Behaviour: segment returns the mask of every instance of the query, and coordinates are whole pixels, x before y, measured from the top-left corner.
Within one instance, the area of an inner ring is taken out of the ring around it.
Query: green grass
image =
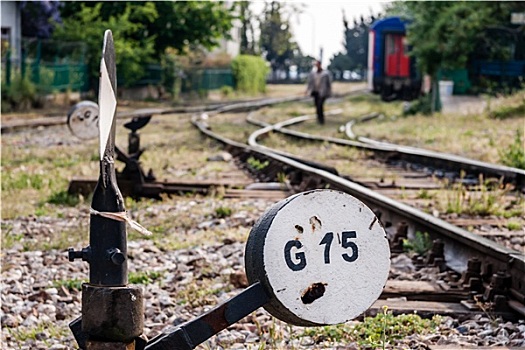
[[[499,150],[499,154],[502,164],[513,167],[521,169],[525,169],[525,146],[521,137],[521,134],[524,132],[517,129],[515,135],[514,142],[507,147]]]
[[[514,141],[515,129],[523,130],[523,113],[521,118],[513,118],[497,119],[490,117],[489,112],[485,112],[477,114],[436,114],[431,116],[417,115],[404,117],[390,118],[394,115],[402,115],[395,109],[385,114],[387,118],[379,119],[377,118],[366,123],[360,123],[354,126],[353,131],[359,136],[367,136],[374,139],[381,139],[389,142],[419,147],[455,154],[482,161],[501,164],[500,150],[507,150]],[[372,111],[379,112],[383,107],[379,107],[385,103],[378,101],[378,107],[360,108],[360,113],[365,114]],[[519,92],[514,99],[522,99]],[[502,99],[502,106],[507,99]],[[371,99],[368,104],[372,105]]]
[[[372,349],[384,349],[397,343],[397,341],[412,335],[423,335],[432,334],[441,323],[441,317],[435,316],[431,319],[424,319],[416,314],[404,314],[395,316],[386,306],[383,311],[374,317],[365,317],[363,321],[355,324],[345,324],[333,326],[327,326],[316,328],[307,328],[303,334],[312,337],[316,343],[326,342],[342,342],[349,343],[356,342],[361,348]]]
[[[7,331],[13,339],[20,343],[23,343],[29,340],[40,340],[44,342],[47,346],[51,346],[53,342],[47,339],[58,339],[67,337],[70,333],[69,329],[66,325],[62,326],[58,326],[51,322],[39,322],[36,326],[29,328],[24,327],[10,328],[4,328],[4,331]]]
[[[80,196],[76,195],[69,194],[66,190],[62,190],[62,191],[55,192],[51,194],[51,195],[47,200],[48,203],[56,205],[63,205],[73,207],[80,203],[81,201]]]
[[[46,179],[43,174],[32,174],[25,172],[4,172],[2,175],[2,191],[13,191],[27,189],[33,189],[38,190],[42,189],[45,185],[49,185],[52,180],[48,178]]]
[[[138,271],[136,272],[130,272],[128,278],[129,283],[132,284],[141,284],[145,285],[150,284],[158,280],[163,277],[164,273],[163,272],[149,271]]]
[[[232,209],[228,207],[225,207],[221,206],[215,209],[215,217],[219,218],[223,218],[228,217],[232,215]]]
[[[403,240],[403,247],[405,251],[412,251],[418,254],[418,255],[422,255],[429,251],[432,247],[433,243],[429,236],[428,232],[421,233],[419,230],[415,234],[414,238],[410,240],[406,239]]]
[[[2,194],[2,220],[33,217],[63,218],[73,214],[83,217],[78,227],[48,232],[38,238],[11,231],[8,225],[2,224],[2,243],[5,248],[20,243],[24,249],[63,249],[80,243],[85,244],[89,235],[88,214],[90,199],[67,195],[68,182],[74,177],[97,178],[99,170],[97,140],[77,142],[66,145],[39,143],[34,141],[43,136],[35,132],[35,137],[29,138],[23,133],[2,134]],[[519,120],[515,118],[496,120],[483,115],[465,117],[438,115],[431,117],[401,117],[402,103],[384,103],[375,95],[368,94],[344,99],[336,104],[327,104],[327,110],[343,108],[343,114],[328,117],[325,126],[318,125],[314,120],[292,127],[297,130],[338,137],[342,137],[339,128],[349,120],[373,112],[382,113],[387,117],[356,125],[358,133],[414,145],[424,144],[453,153],[473,154],[490,159],[500,159],[496,148],[507,149],[514,139]],[[221,145],[203,136],[191,124],[187,115],[157,115],[141,132],[141,145],[147,149],[141,158],[142,166],[147,172],[151,167],[159,180],[198,178],[213,179],[230,170],[231,163],[207,162],[207,157],[222,151]],[[149,238],[162,249],[174,249],[212,243],[225,237],[233,237],[237,240],[246,239],[247,231],[235,228],[228,232],[214,228],[203,230],[196,229],[203,216],[209,218],[230,216],[227,209],[239,210],[228,202],[222,205],[223,209],[202,205],[207,201],[200,196],[163,197],[163,201],[125,199],[126,208],[137,216],[137,221],[155,233]],[[369,164],[368,153],[351,148],[315,142],[291,142],[292,138],[273,133],[260,142],[271,147],[289,146],[291,153],[306,154],[314,160],[325,161],[346,175],[381,176],[387,181],[393,180],[389,174]],[[209,123],[213,130],[243,142],[257,127],[244,123],[245,113],[232,113],[210,118]],[[309,101],[305,103],[289,103],[256,111],[258,118],[274,124],[294,116],[314,113],[313,103]],[[523,206],[523,198],[518,198],[515,204],[501,203],[486,190],[485,206],[489,209],[478,208],[473,211],[496,213],[505,217],[519,216]],[[163,210],[176,205],[178,201],[198,201],[199,205],[176,217],[156,214],[147,208],[157,206]],[[125,149],[128,141],[128,135],[119,119],[116,136],[117,145]],[[266,162],[253,159],[252,166],[259,168],[266,166]],[[130,239],[144,239],[144,237],[128,230]],[[221,199],[221,191],[217,190],[214,199]],[[285,182],[287,178],[281,173],[278,181]],[[290,87],[280,87],[289,95]],[[431,196],[434,194],[421,192],[420,196]],[[450,138],[459,139],[460,143],[450,142]],[[124,166],[117,161],[117,167],[120,171]],[[436,194],[435,200],[444,200]]]
[[[472,189],[469,189],[461,183],[456,183],[448,190],[443,190],[441,194],[447,196],[445,201],[439,201],[438,206],[440,206],[444,212],[449,213],[487,216],[492,215],[501,216],[508,218],[514,216],[519,216],[523,214],[523,197],[520,196],[510,204],[505,202],[506,195],[510,193],[512,189],[511,186],[506,186],[500,183],[495,186],[491,181],[484,181],[482,177],[478,180],[481,184]]]
[[[81,291],[82,289],[82,284],[87,282],[86,280],[82,280],[78,279],[74,278],[76,279],[61,280],[57,280],[53,281],[53,287],[58,288],[64,287],[71,292],[74,291]]]
[[[502,105],[489,112],[489,117],[500,120],[509,118],[513,118],[518,117],[523,118],[525,115],[525,97],[521,102],[522,103],[514,104]]]
[[[523,228],[523,224],[519,222],[515,221],[511,221],[507,222],[507,228],[512,231],[517,231],[522,229]]]

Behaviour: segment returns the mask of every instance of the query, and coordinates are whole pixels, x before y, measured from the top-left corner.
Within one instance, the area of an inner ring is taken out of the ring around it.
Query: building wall
[[[231,38],[228,40],[224,38],[219,41],[219,46],[212,50],[210,54],[212,56],[222,53],[228,54],[231,58],[235,58],[240,52],[240,36],[242,25],[240,20],[237,19],[233,21],[233,25],[230,31]],[[223,5],[229,9],[232,5],[233,1],[225,1]]]
[[[2,49],[4,49],[4,40],[9,41],[9,47],[11,50],[11,59],[16,62],[18,62],[21,56],[21,21],[20,2],[10,1],[1,1],[0,4],[1,19],[2,39]]]

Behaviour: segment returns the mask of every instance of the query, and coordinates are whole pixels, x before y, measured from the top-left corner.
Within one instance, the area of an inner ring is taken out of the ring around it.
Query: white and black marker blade
[[[264,306],[272,315],[286,322],[302,326],[313,326],[342,323],[355,318],[369,308],[381,293],[387,280],[390,264],[390,252],[385,232],[375,214],[359,200],[345,193],[332,190],[315,190],[295,195],[276,204],[265,213],[254,226],[250,233],[246,247],[245,258],[246,273],[251,284],[260,281],[270,298],[269,303]]]
[[[100,69],[99,106],[99,118],[100,156],[101,161],[105,156],[113,157],[114,151],[115,127],[115,118],[117,102],[116,95],[116,68],[114,44],[112,34],[110,30],[106,30],[104,37],[104,41]]]

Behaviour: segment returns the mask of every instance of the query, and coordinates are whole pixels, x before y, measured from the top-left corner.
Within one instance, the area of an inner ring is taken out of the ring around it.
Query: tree
[[[241,22],[240,49],[240,54],[255,55],[257,50],[256,45],[254,26],[254,19],[255,17],[250,7],[251,2],[247,1],[238,1],[234,3],[234,5],[238,12],[238,17]]]
[[[476,49],[487,45],[487,30],[498,27],[509,28],[510,13],[514,11],[525,11],[525,3],[513,2],[485,2],[449,1],[419,2],[397,2],[387,11],[391,14],[399,14],[407,19],[407,39],[412,48],[411,54],[415,57],[422,72],[431,76],[433,83],[433,108],[438,97],[434,94],[438,91],[436,81],[438,70],[442,68],[449,69],[465,68],[469,60],[477,53]],[[489,50],[494,54],[505,51],[503,41],[498,44],[493,41]]]
[[[330,64],[328,65],[328,69],[333,73],[336,79],[340,79],[342,77],[344,70],[352,70],[355,65],[351,58],[345,54],[340,52],[335,55],[331,58]]]
[[[220,38],[229,37],[229,31],[232,27],[233,14],[232,9],[228,7],[221,1],[156,1],[152,2],[134,1],[133,6],[139,8],[147,8],[156,13],[155,21],[144,20],[142,16],[133,17],[132,20],[138,22],[143,25],[131,36],[138,41],[146,37],[155,36],[154,49],[156,57],[161,57],[167,48],[172,48],[182,52],[191,45],[200,45],[207,49],[217,46]],[[125,11],[130,2],[112,1],[83,1],[66,2],[61,12],[63,17],[73,16],[83,7],[94,7],[101,3],[100,14],[103,20],[107,20],[112,17],[116,18]]]
[[[348,61],[352,65],[347,69],[354,70],[363,70],[367,67],[368,51],[368,34],[370,25],[375,21],[376,17],[372,15],[365,19],[362,15],[360,18],[359,22],[354,17],[353,25],[351,28],[345,15],[343,15],[343,21],[345,29],[345,45],[346,55],[351,59]]]
[[[270,63],[274,78],[276,78],[277,70],[281,69],[287,72],[290,65],[290,60],[294,57],[294,53],[298,48],[297,43],[293,40],[290,28],[289,20],[283,18],[281,2],[273,1],[265,4],[264,17],[260,24],[260,44],[261,50],[264,55],[266,60]]]
[[[126,2],[123,10],[119,15],[111,16],[104,20],[101,14],[102,3],[98,3],[93,6],[86,6],[80,3],[80,9],[69,16],[63,17],[63,25],[57,26],[52,37],[60,41],[83,42],[87,44],[87,55],[86,59],[90,68],[91,86],[96,86],[98,82],[99,69],[102,47],[103,32],[107,29],[112,30],[115,41],[116,62],[119,74],[128,85],[141,78],[144,73],[144,64],[153,60],[154,48],[154,37],[145,37],[140,40],[134,38],[144,29],[144,23],[154,21],[157,17],[156,11],[151,3],[141,6],[132,2]]]
[[[332,57],[328,69],[334,73],[336,77],[342,76],[344,70],[359,70],[363,75],[363,71],[367,68],[368,60],[368,48],[369,32],[371,24],[381,15],[375,16],[371,13],[369,17],[360,16],[359,22],[355,17],[351,27],[345,15],[343,12],[344,36],[344,50]]]
[[[210,49],[219,44],[219,38],[228,37],[233,17],[231,10],[221,2],[201,1],[193,1],[119,2],[94,1],[76,2],[65,2],[60,11],[65,24],[57,29],[56,39],[64,40],[83,41],[88,43],[91,72],[93,81],[97,79],[102,37],[105,28],[113,30],[119,75],[124,77],[125,82],[129,85],[143,77],[145,66],[149,63],[161,61],[167,49],[174,49],[180,53],[188,52],[190,47],[195,46]]]
[[[57,1],[22,1],[20,6],[21,8],[21,24],[22,36],[27,37],[43,39],[49,38],[52,34],[55,23],[60,23],[61,19],[59,9],[62,4]]]

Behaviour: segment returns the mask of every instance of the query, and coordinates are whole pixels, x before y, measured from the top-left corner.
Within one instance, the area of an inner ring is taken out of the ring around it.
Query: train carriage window
[[[409,45],[407,40],[406,37],[402,37],[402,43],[403,51],[403,55],[408,55],[409,51]]]
[[[391,34],[387,34],[386,37],[386,50],[385,50],[387,55],[395,54],[396,50],[395,40],[395,36]]]

